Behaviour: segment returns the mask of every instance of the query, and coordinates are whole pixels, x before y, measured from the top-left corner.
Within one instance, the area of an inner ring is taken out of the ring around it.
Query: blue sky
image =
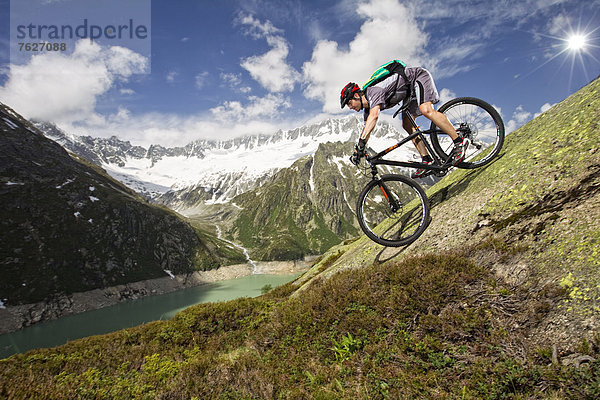
[[[396,57],[412,65],[426,66],[432,73],[443,99],[459,96],[479,97],[498,107],[509,129],[514,129],[600,75],[600,0],[524,0],[514,1],[432,0],[428,1],[396,0],[297,1],[121,0],[151,9],[151,52],[113,47],[110,43],[82,41],[62,53],[38,53],[35,57],[10,63],[10,0],[0,0],[0,100],[28,117],[53,121],[70,133],[97,136],[116,135],[137,144],[183,145],[197,138],[226,139],[245,134],[270,133],[331,117],[348,115],[349,110],[339,110],[339,89],[350,80],[363,83],[377,66]],[[567,39],[575,34],[586,36],[581,49],[569,49]],[[68,7],[82,0],[33,0]],[[41,16],[51,25],[53,17],[47,13]],[[106,6],[107,13],[125,14]],[[90,10],[90,19],[98,12]]]

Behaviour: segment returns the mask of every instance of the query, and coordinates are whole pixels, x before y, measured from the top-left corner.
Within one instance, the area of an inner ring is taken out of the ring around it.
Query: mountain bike
[[[366,154],[365,158],[366,166],[361,168],[367,177],[370,169],[371,178],[358,197],[356,213],[360,227],[369,238],[381,245],[391,247],[405,246],[415,241],[425,230],[429,223],[430,206],[423,187],[411,178],[397,174],[379,175],[378,166],[383,165],[427,170],[426,175],[433,174],[442,178],[452,166],[453,141],[432,122],[428,130],[421,130],[412,116],[406,111],[409,101],[394,114],[394,118],[401,112],[410,120],[416,131],[392,146],[374,155]],[[487,165],[500,151],[503,145],[505,132],[503,122],[498,112],[491,105],[480,99],[469,97],[451,99],[437,110],[444,114],[462,137],[468,138],[471,142],[464,161],[457,165],[458,168],[472,169]],[[430,164],[419,162],[388,160],[383,157],[417,137],[421,139],[434,161]],[[431,143],[424,136],[429,135]]]

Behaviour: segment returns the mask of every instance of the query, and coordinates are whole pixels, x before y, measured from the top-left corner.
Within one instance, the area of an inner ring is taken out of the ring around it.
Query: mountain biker
[[[419,115],[423,115],[434,123],[437,127],[450,136],[454,143],[454,149],[451,155],[452,159],[452,165],[455,166],[464,160],[469,141],[461,137],[456,131],[445,115],[434,109],[433,104],[439,103],[439,95],[430,72],[421,67],[406,67],[403,74],[395,73],[378,83],[368,87],[363,91],[357,84],[350,82],[342,89],[340,99],[342,110],[346,105],[351,109],[358,112],[364,109],[364,116],[365,124],[351,160],[356,164],[365,153],[365,147],[371,133],[375,127],[381,110],[389,109],[402,101],[403,104],[410,103],[407,110],[415,118]],[[425,164],[431,164],[433,160],[421,139],[417,137],[413,141]],[[408,133],[413,133],[417,130],[411,123],[409,119],[403,115],[403,127]],[[420,168],[411,177],[420,179],[428,171]]]

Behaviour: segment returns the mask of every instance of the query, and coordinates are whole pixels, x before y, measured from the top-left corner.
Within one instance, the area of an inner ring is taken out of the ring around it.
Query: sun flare
[[[586,39],[584,35],[578,34],[572,34],[567,40],[567,45],[568,49],[577,51],[582,50],[585,48],[586,43]]]

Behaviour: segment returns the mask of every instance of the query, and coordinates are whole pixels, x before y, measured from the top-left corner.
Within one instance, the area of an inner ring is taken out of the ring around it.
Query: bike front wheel
[[[460,163],[457,167],[469,169],[480,167],[489,163],[500,151],[504,142],[505,130],[503,122],[499,114],[494,107],[482,100],[470,97],[464,97],[451,100],[440,107],[438,111],[444,114],[459,134],[471,141],[464,162]],[[431,140],[434,150],[444,161],[448,158],[454,148],[454,144],[450,137],[439,131],[431,133]],[[431,123],[431,130],[438,129],[435,124]]]
[[[420,185],[410,178],[400,175],[384,175],[379,179],[375,179],[369,182],[360,193],[357,204],[357,215],[360,227],[369,238],[379,244],[390,247],[397,247],[407,245],[415,241],[425,230],[429,221],[429,203],[424,191]]]

